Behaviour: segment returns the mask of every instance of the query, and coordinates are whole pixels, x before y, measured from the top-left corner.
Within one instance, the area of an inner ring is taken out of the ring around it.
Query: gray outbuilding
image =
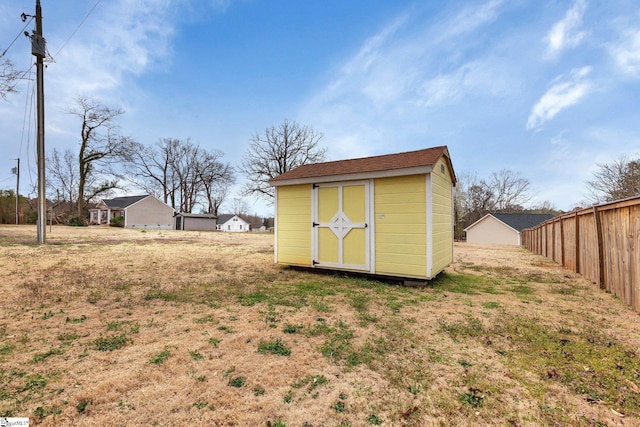
[[[215,231],[217,226],[217,216],[213,214],[199,214],[181,213],[177,213],[174,218],[175,222],[175,230],[196,231]]]

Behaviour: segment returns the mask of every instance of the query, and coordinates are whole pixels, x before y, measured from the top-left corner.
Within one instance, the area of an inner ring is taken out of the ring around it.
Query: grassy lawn
[[[284,426],[565,425],[588,426],[640,425],[640,321],[637,313],[590,283],[550,261],[521,249],[455,245],[455,264],[424,288],[410,288],[338,274],[315,274],[274,266],[272,235],[54,227],[45,246],[35,244],[35,227],[0,226],[0,417],[30,417],[32,425],[197,425]]]

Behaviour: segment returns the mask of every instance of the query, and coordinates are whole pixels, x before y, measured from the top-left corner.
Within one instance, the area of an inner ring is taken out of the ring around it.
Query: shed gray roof
[[[136,196],[131,196],[119,197],[111,199],[104,199],[102,200],[108,208],[113,209],[124,209],[141,200],[150,196],[148,195],[140,195]]]
[[[552,214],[538,214],[516,213],[493,213],[492,216],[520,232],[525,229],[533,227],[545,221],[554,217]]]
[[[216,219],[219,217],[215,216],[217,215],[204,213],[198,214],[188,213],[178,212],[180,213],[175,213],[174,216],[179,216],[187,218],[199,218],[212,219]]]

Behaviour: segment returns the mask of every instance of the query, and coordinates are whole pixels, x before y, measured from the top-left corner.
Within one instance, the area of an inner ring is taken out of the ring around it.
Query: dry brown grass
[[[54,227],[45,246],[35,245],[35,228],[0,225],[0,416],[30,416],[34,425],[54,426],[133,425],[343,426],[392,425],[640,425],[640,365],[637,360],[640,337],[638,314],[576,275],[543,258],[521,249],[456,245],[456,261],[442,278],[423,289],[410,289],[358,278],[300,272],[273,266],[272,235]],[[259,344],[281,342],[292,352],[288,355],[258,353]]]

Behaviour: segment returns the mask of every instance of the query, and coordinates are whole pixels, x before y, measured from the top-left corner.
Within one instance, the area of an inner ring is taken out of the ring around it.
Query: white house
[[[228,232],[246,232],[250,231],[250,223],[239,215],[229,214],[220,214],[218,218],[217,230]]]
[[[553,215],[547,214],[504,213],[500,214],[496,213],[493,214],[489,213],[465,229],[467,239],[467,243],[478,244],[488,244],[521,245],[521,239],[520,232],[525,229],[533,227],[549,219],[553,218]]]
[[[98,225],[105,224],[109,225],[114,217],[122,217],[124,226],[126,228],[163,229],[170,230],[174,228],[174,209],[152,195],[140,195],[138,196],[128,196],[101,200],[94,209],[90,209],[90,223]]]

